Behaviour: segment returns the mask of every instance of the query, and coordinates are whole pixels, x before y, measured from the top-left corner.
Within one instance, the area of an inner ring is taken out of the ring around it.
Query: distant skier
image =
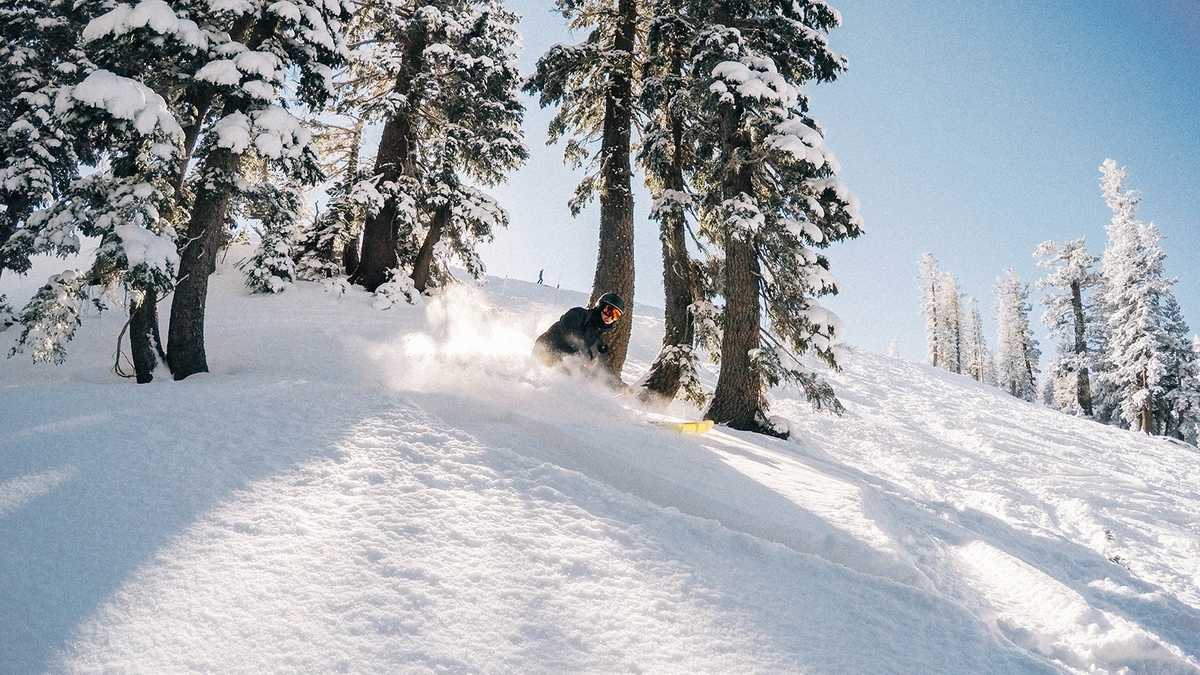
[[[544,268],[539,270],[539,272],[537,280],[537,284],[540,285],[544,285],[543,277],[544,269]]]
[[[551,366],[561,364],[567,357],[575,357],[591,366],[600,366],[607,369],[610,357],[608,346],[603,340],[603,334],[613,329],[624,312],[625,305],[621,297],[615,293],[609,292],[602,295],[592,308],[574,307],[567,311],[536,340],[533,354],[546,365]]]

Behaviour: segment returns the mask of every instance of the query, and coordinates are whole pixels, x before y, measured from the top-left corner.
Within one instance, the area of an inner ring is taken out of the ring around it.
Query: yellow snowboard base
[[[676,422],[661,421],[654,423],[664,428],[683,434],[702,434],[708,432],[713,428],[714,424],[712,420],[700,420],[696,421]]]

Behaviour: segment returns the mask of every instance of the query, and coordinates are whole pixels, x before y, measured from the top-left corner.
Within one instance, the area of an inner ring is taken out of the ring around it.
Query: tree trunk
[[[685,214],[682,206],[673,206],[660,214],[660,237],[663,253],[663,274],[665,295],[663,348],[652,367],[644,385],[646,391],[655,395],[661,400],[672,401],[680,389],[682,371],[673,352],[678,348],[692,346],[694,342],[694,318],[689,310],[690,305],[700,298],[686,245]],[[671,119],[672,143],[672,166],[662,182],[662,188],[682,193],[686,188],[682,165],[682,125],[676,116]],[[674,63],[677,75],[681,64],[677,58]]]
[[[422,294],[428,286],[433,259],[434,248],[440,240],[445,226],[448,222],[450,217],[450,205],[442,205],[437,208],[431,220],[431,224],[429,229],[416,258],[411,276],[415,289]]]
[[[933,300],[931,303],[931,312],[929,320],[934,329],[933,342],[933,347],[931,357],[931,365],[935,367],[939,367],[940,338],[938,334],[938,322],[936,308],[937,299],[936,282],[931,279],[929,291],[929,295]]]
[[[227,148],[214,148],[206,159],[204,168],[207,186],[197,194],[186,234],[187,243],[180,255],[179,276],[174,292],[168,334],[168,363],[174,378],[180,380],[197,373],[208,372],[204,339],[204,326],[209,275],[215,270],[217,252],[225,239],[224,232],[235,187],[234,182],[242,163],[242,155],[233,153]],[[274,33],[278,20],[276,15],[269,13],[258,19],[247,48],[254,51]],[[226,102],[223,115],[239,112],[238,102]]]
[[[959,374],[963,373],[962,358],[962,339],[961,322],[960,318],[955,318],[954,328],[954,332],[956,359],[954,373]]]
[[[396,195],[389,194],[382,207],[374,214],[367,217],[363,231],[361,252],[356,270],[350,281],[373,291],[386,281],[389,273],[398,267],[398,217],[401,213]],[[416,176],[415,162],[416,140],[413,136],[410,103],[401,110],[393,112],[385,121],[376,157],[375,172],[381,184],[395,181],[404,176]],[[407,100],[413,79],[422,66],[421,56],[425,46],[424,32],[416,31],[410,37],[405,59],[393,91]]]
[[[766,413],[763,398],[761,373],[751,357],[751,351],[759,349],[761,339],[759,289],[760,269],[755,242],[743,233],[736,233],[729,225],[725,224],[724,323],[721,351],[721,365],[716,391],[705,417],[736,429],[779,435],[766,425]],[[725,164],[722,195],[725,201],[743,194],[753,198],[753,170],[741,155],[749,141],[739,129],[742,112],[739,106],[724,103],[721,115],[722,160]]]
[[[179,279],[174,292],[168,334],[168,362],[175,380],[181,380],[193,374],[208,371],[204,340],[204,330],[208,277],[215,270],[217,253],[224,239],[223,233],[234,188],[231,183],[240,168],[241,155],[236,155],[226,148],[215,148],[207,159],[203,170],[217,181],[216,187],[203,189],[197,196],[187,230],[187,243],[180,255]]]
[[[156,291],[146,290],[140,302],[130,301],[130,320],[129,327],[131,349],[137,384],[151,383],[157,362],[154,343],[158,329],[157,307],[158,295]]]
[[[1083,309],[1081,286],[1078,282],[1072,282],[1071,286],[1074,321],[1074,350],[1076,355],[1081,357],[1087,353],[1085,316]],[[1077,398],[1079,406],[1087,416],[1093,417],[1093,410],[1089,372],[1087,366],[1081,366],[1077,376]]]
[[[765,413],[762,409],[762,386],[761,375],[751,359],[750,351],[760,347],[760,307],[758,295],[759,265],[753,242],[741,239],[730,239],[726,247],[724,330],[722,344],[720,373],[714,397],[705,417],[736,429],[764,432],[769,431],[764,425]]]
[[[665,303],[663,348],[650,370],[644,386],[646,390],[667,401],[673,400],[678,393],[681,383],[682,370],[672,352],[681,347],[691,347],[694,342],[694,319],[688,307],[696,300],[696,286],[690,260],[686,248],[683,215],[663,216],[660,235],[663,251]]]
[[[1140,411],[1139,426],[1141,432],[1147,434],[1153,434],[1153,424],[1149,396],[1147,395],[1145,404],[1144,402]],[[1144,370],[1140,375],[1141,385],[1143,389],[1148,389],[1148,373]]]
[[[346,241],[343,247],[342,256],[343,265],[345,273],[348,277],[352,277],[357,271],[359,264],[359,252],[361,244],[361,237],[356,234],[355,236]]]
[[[593,304],[604,292],[617,292],[626,303],[626,312],[614,331],[607,332],[605,340],[610,352],[609,366],[613,374],[619,378],[626,358],[634,313],[634,247],[633,202],[631,188],[630,141],[632,118],[632,56],[634,52],[637,17],[637,0],[618,0],[618,23],[612,49],[628,55],[621,65],[615,69],[606,95],[601,152],[601,169],[599,250],[591,298]]]

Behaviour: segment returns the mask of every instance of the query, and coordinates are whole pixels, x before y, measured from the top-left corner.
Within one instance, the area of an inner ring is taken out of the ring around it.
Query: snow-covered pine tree
[[[5,91],[6,101],[0,108],[0,198],[0,276],[7,270],[23,273],[29,269],[29,238],[9,242],[31,213],[62,192],[76,176],[80,162],[93,163],[95,157],[79,155],[71,132],[63,127],[61,115],[55,114],[54,104],[62,88],[77,83],[82,77],[86,61],[77,47],[83,27],[79,14],[69,11],[68,5],[50,0],[12,0],[0,6],[0,90]]]
[[[696,131],[688,128],[692,118],[687,113],[686,66],[694,35],[684,0],[655,0],[650,8],[652,18],[647,36],[645,61],[642,69],[640,107],[645,113],[642,148],[638,156],[653,200],[650,217],[658,221],[663,260],[664,302],[664,330],[663,345],[644,382],[644,400],[671,401],[682,390],[685,398],[698,405],[706,403],[707,396],[699,384],[696,327],[696,311],[706,305],[702,269],[688,253],[688,217],[695,212],[688,179],[695,159],[693,143]]]
[[[477,242],[490,241],[497,229],[508,226],[507,213],[492,197],[471,184],[495,185],[528,158],[520,126],[525,110],[516,98],[519,82],[515,50],[519,39],[516,16],[496,1],[466,5],[460,27],[448,36],[456,48],[450,53],[435,51],[427,55],[443,85],[434,104],[442,117],[437,135],[423,139],[428,150],[423,164],[428,167],[424,183],[425,203],[420,205],[429,222],[412,267],[413,286],[419,292],[444,283],[451,259],[458,261],[475,279],[483,275],[483,264],[476,251]]]
[[[326,279],[342,273],[350,275],[357,266],[358,239],[365,212],[360,193],[356,193],[356,187],[363,178],[360,161],[364,124],[362,120],[352,120],[344,126],[330,121],[318,119],[308,121],[314,131],[313,145],[321,161],[323,171],[332,181],[326,206],[303,228],[294,251],[297,274],[300,278],[313,280]]]
[[[60,283],[69,276],[79,293],[90,295],[88,288],[122,288],[130,300],[129,328],[137,381],[149,382],[159,352],[156,298],[170,287],[179,260],[175,248],[176,195],[171,183],[183,133],[162,93],[171,96],[179,87],[181,67],[193,64],[218,37],[202,30],[181,5],[179,11],[159,0],[143,0],[134,6],[89,0],[71,6],[71,25],[79,29],[66,38],[75,48],[73,63],[61,63],[53,108],[54,123],[77,157],[98,166],[96,172],[72,182],[41,210],[31,214],[12,239],[31,251],[69,255],[79,252],[79,235],[97,238],[101,242],[88,272],[57,275]],[[54,297],[75,305],[68,292],[40,293],[21,315],[25,326],[21,340],[46,333],[69,338],[69,332],[42,329],[39,325],[60,320],[65,315],[47,304]]]
[[[957,279],[952,273],[943,272],[937,286],[936,332],[938,345],[937,351],[940,357],[942,367],[951,372],[963,373],[963,320]]]
[[[1200,335],[1194,335],[1191,342],[1191,391],[1196,393],[1196,400],[1194,400],[1190,418],[1190,424],[1184,423],[1183,428],[1184,440],[1194,445],[1200,446]]]
[[[1105,369],[1100,378],[1116,402],[1120,418],[1129,426],[1145,433],[1162,433],[1158,411],[1163,409],[1172,384],[1169,373],[1172,362],[1168,307],[1174,301],[1172,288],[1176,280],[1165,277],[1165,254],[1161,246],[1161,235],[1155,225],[1137,220],[1136,210],[1141,195],[1125,189],[1126,170],[1108,158],[1100,165],[1102,194],[1113,214],[1108,227],[1108,239],[1102,262],[1103,298],[1107,320]]]
[[[253,255],[240,263],[249,289],[257,293],[279,293],[285,291],[297,278],[294,251],[304,210],[303,191],[283,177],[268,174],[265,179],[239,195],[246,216],[258,222],[259,243]]]
[[[941,296],[938,285],[942,278],[936,258],[930,253],[924,253],[918,262],[918,278],[920,286],[922,301],[922,315],[924,320],[927,349],[927,356],[931,365],[936,367],[944,365],[944,359],[940,358],[939,349],[940,343],[940,324],[938,310],[939,300]]]
[[[828,32],[841,23],[838,13],[821,0],[774,0],[751,4],[733,0],[719,0],[694,7],[695,24],[702,27],[695,41],[691,85],[700,157],[694,183],[701,202],[700,232],[721,257],[720,293],[725,299],[719,381],[706,417],[733,427],[787,436],[768,419],[767,387],[786,382],[801,386],[814,407],[842,410],[830,384],[796,358],[810,353],[829,367],[836,367],[835,342],[840,329],[836,317],[816,303],[816,297],[837,291],[826,257],[817,252],[835,241],[858,236],[862,229],[856,201],[837,178],[837,162],[825,146],[819,126],[808,114],[808,100],[798,87],[806,82],[833,80],[844,68],[844,59],[828,47]]]
[[[27,237],[14,237],[31,213],[62,192],[76,176],[80,162],[93,163],[93,157],[79,155],[68,131],[62,128],[60,117],[54,114],[54,103],[61,88],[77,82],[81,54],[76,48],[82,28],[79,17],[64,4],[47,0],[13,0],[0,6],[0,89],[6,93],[6,103],[0,106],[0,197],[0,277],[7,270],[22,274],[29,270],[32,239]],[[0,333],[17,322],[6,295],[0,294]]]
[[[1189,433],[1200,419],[1200,365],[1197,361],[1192,340],[1189,336],[1189,329],[1173,291],[1163,298],[1164,305],[1162,309],[1166,326],[1164,350],[1166,363],[1163,379],[1164,399],[1156,409],[1156,425],[1162,435],[1186,440]]]
[[[357,118],[384,122],[372,180],[381,195],[378,206],[369,210],[364,227],[361,260],[351,280],[375,291],[386,282],[419,291],[443,279],[448,255],[456,258],[473,274],[482,274],[482,266],[474,247],[508,222],[497,202],[468,183],[494,184],[527,158],[519,126],[524,112],[516,97],[518,81],[515,56],[517,18],[497,0],[425,0],[415,3],[391,0],[364,6],[356,21],[356,40],[371,46],[356,57],[353,70],[354,90],[348,97]]]
[[[1028,301],[1028,286],[1022,283],[1018,274],[1011,268],[996,281],[995,296],[998,329],[996,360],[995,364],[997,385],[1015,397],[1033,401],[1037,399],[1037,377],[1040,352],[1030,326],[1029,315],[1031,307]]]
[[[991,372],[991,358],[983,328],[982,319],[977,300],[973,296],[964,296],[962,312],[963,332],[963,347],[962,351],[963,373],[980,382],[990,383],[989,376]]]
[[[626,357],[634,307],[634,237],[630,150],[638,83],[636,62],[642,53],[643,0],[556,0],[556,6],[572,30],[587,33],[582,44],[554,46],[538,60],[535,73],[527,82],[525,91],[538,95],[541,106],[559,106],[549,125],[549,142],[567,139],[566,159],[569,164],[589,167],[569,204],[576,215],[598,192],[600,203],[599,248],[591,298],[594,302],[604,292],[616,292],[626,301],[627,317],[605,338],[611,353],[610,365],[618,377]],[[599,135],[600,147],[594,154],[588,146]]]
[[[1100,277],[1096,269],[1098,258],[1088,253],[1085,242],[1082,238],[1063,242],[1045,241],[1033,252],[1039,266],[1047,270],[1046,275],[1037,281],[1038,288],[1042,289],[1045,308],[1042,319],[1057,342],[1057,354],[1049,375],[1059,389],[1069,385],[1075,389],[1075,403],[1064,408],[1064,397],[1057,394],[1055,407],[1069,411],[1077,410],[1090,417],[1093,413],[1091,372],[1094,368],[1092,349],[1095,331],[1091,300],[1087,296],[1091,290],[1099,285]]]
[[[244,159],[252,154],[264,159],[276,171],[301,185],[311,185],[320,176],[316,158],[308,144],[310,135],[298,118],[284,105],[284,78],[296,77],[296,98],[311,109],[320,109],[330,96],[332,70],[343,62],[346,52],[343,42],[343,23],[349,16],[349,4],[311,0],[208,4],[202,25],[225,30],[230,39],[211,51],[208,60],[197,69],[184,100],[191,102],[193,92],[204,92],[205,105],[194,106],[197,126],[203,126],[210,110],[220,112],[200,145],[194,202],[191,208],[172,305],[167,354],[174,378],[181,379],[208,369],[204,343],[204,318],[209,276],[215,268],[217,252],[224,243],[231,214],[243,184],[239,177]]]

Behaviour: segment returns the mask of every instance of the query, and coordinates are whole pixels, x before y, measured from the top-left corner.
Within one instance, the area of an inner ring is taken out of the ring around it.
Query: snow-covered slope
[[[922,365],[847,349],[843,372],[831,376],[849,413],[840,418],[814,414],[790,392],[777,392],[775,411],[791,419],[794,435],[788,443],[725,430],[684,437],[653,427],[630,400],[532,367],[526,356],[532,337],[581,294],[497,279],[481,290],[460,288],[422,306],[379,310],[357,289],[340,296],[308,283],[273,298],[245,294],[236,271],[226,266],[213,280],[209,326],[210,375],[135,387],[108,372],[121,317],[89,318],[63,368],[30,365],[24,356],[0,363],[0,671],[223,672],[808,672],[821,673],[1200,672],[1200,454],[1189,448],[1073,419]],[[662,324],[651,309],[638,309],[630,370],[642,371],[656,351]]]

